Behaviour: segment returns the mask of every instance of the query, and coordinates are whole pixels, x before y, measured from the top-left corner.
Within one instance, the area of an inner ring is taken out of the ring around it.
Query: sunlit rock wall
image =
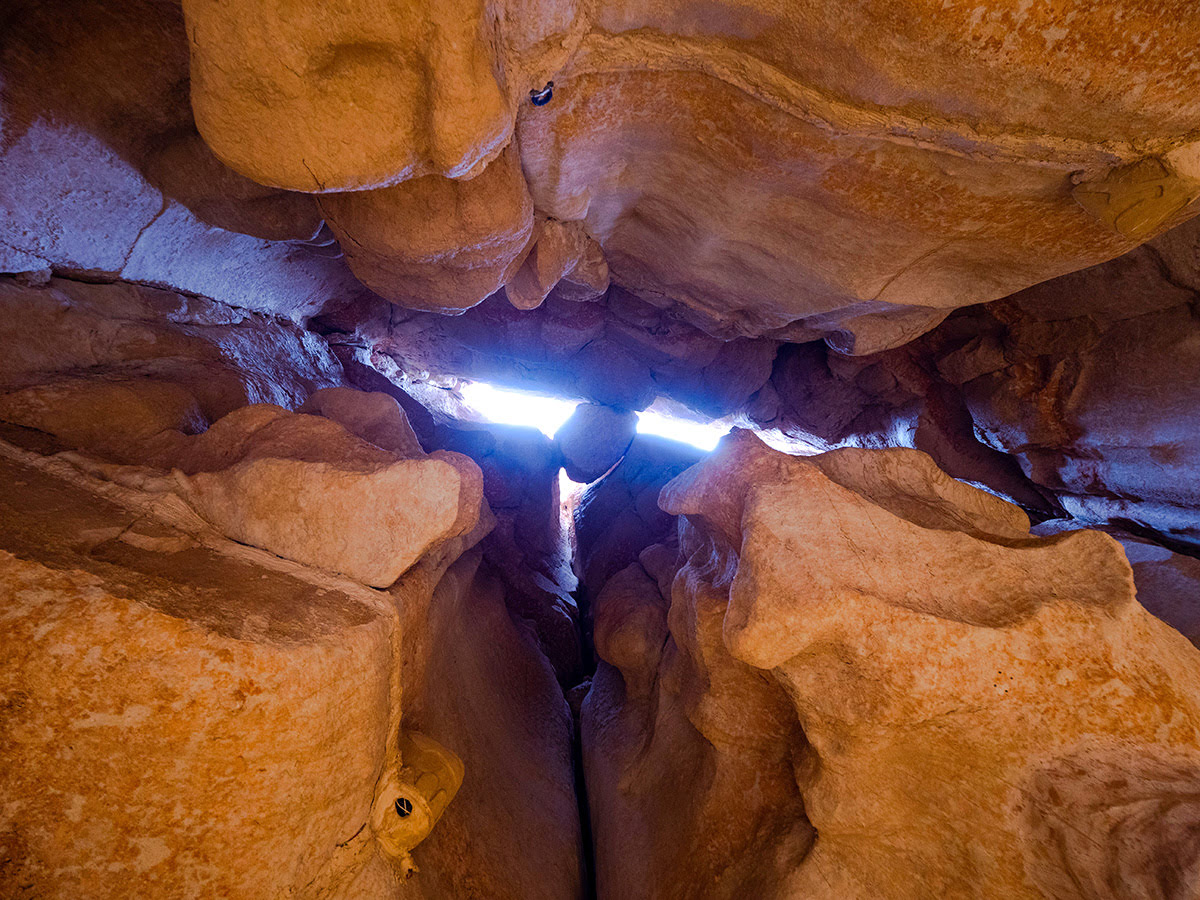
[[[1136,602],[1131,569],[1118,543],[1094,531],[1033,538],[1019,509],[950,479],[917,452],[845,450],[808,459],[783,456],[742,431],[663,489],[662,507],[681,518],[678,555],[654,548],[610,582],[596,607],[596,644],[603,663],[584,709],[585,761],[598,858],[599,896],[915,898],[938,895],[1018,898],[1119,896],[1132,887],[1153,896],[1184,898],[1197,891],[1195,778],[1200,777],[1200,685],[1195,648]]]
[[[491,461],[512,490],[491,513],[480,466],[459,452],[423,449],[394,395],[342,387],[342,368],[322,342],[292,325],[200,298],[128,284],[91,285],[57,278],[39,287],[11,279],[0,288],[15,325],[5,349],[9,364],[0,404],[0,513],[0,700],[6,713],[0,726],[0,896],[227,896],[576,898],[582,894],[582,848],[572,752],[573,726],[560,682],[580,665],[574,620],[552,633],[570,589],[521,572],[558,532],[559,508],[544,468],[524,477],[513,459]],[[393,804],[412,796],[411,826]],[[565,567],[565,546],[552,554]]]
[[[59,0],[13,5],[2,39],[3,270],[60,267],[158,283],[300,318],[366,291],[348,273],[346,262],[370,289],[408,308],[461,311],[500,290],[517,308],[531,309],[556,292],[582,303],[603,296],[611,281],[719,336],[825,337],[847,353],[866,354],[910,341],[962,305],[986,301],[1120,254],[1194,213],[1200,187],[1194,19],[1185,0],[1143,14],[1120,0],[1093,0],[1066,11],[988,4],[944,10],[918,3],[901,16],[885,2],[777,5],[472,2],[452,8],[362,0],[294,15],[273,3],[172,2]]]

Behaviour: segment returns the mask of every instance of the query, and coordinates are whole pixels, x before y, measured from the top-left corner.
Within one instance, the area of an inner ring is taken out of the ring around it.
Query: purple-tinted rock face
[[[1200,22],[1193,0],[946,4],[938,0],[592,0],[341,0],[337,4],[201,0],[9,0],[0,11],[0,897],[598,900],[927,900],[1193,900],[1200,895],[1200,657]],[[517,398],[504,417],[470,406],[474,381],[578,404],[551,428]],[[713,452],[643,431],[670,414],[732,434]]]

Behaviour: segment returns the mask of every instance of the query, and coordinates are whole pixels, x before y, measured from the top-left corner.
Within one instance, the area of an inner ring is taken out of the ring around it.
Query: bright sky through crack
[[[551,438],[575,409],[578,402],[499,387],[481,382],[467,382],[460,385],[460,391],[467,405],[487,421],[499,424],[533,426]],[[651,411],[639,412],[638,433],[658,435],[695,446],[710,451],[728,430],[727,426],[715,423],[707,424],[678,418]]]

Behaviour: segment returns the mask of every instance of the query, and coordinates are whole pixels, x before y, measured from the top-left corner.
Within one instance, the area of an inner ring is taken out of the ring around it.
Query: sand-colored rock
[[[750,842],[745,853],[762,858],[743,878],[775,879],[753,896],[864,898],[1105,896],[1120,885],[1156,885],[1157,896],[1184,898],[1197,890],[1196,847],[1185,839],[1200,815],[1189,787],[1200,774],[1200,679],[1195,648],[1135,602],[1130,566],[1116,541],[1098,532],[1076,532],[1049,539],[1019,536],[1019,517],[974,489],[941,479],[927,459],[895,452],[847,451],[835,466],[773,452],[747,432],[734,432],[714,454],[663,489],[663,509],[685,517],[667,624],[686,665],[756,670],[759,698],[742,702],[742,715],[772,709],[772,695],[793,708],[791,783],[799,788],[805,816],[818,836],[807,854],[784,861],[776,841]],[[658,710],[685,699],[701,732],[730,721],[720,713],[724,680],[690,693],[666,674],[676,653],[669,640],[660,666]],[[636,798],[632,770],[589,767],[590,790],[625,810]],[[592,710],[591,756],[633,752],[632,739],[595,725],[601,712]],[[673,807],[697,808],[709,795],[666,791],[638,815],[643,823]],[[652,850],[637,862],[660,885],[674,858]],[[1177,811],[1166,820],[1132,814],[1126,796]],[[715,619],[706,643],[696,641],[698,609]],[[627,896],[640,883],[617,879],[601,896]],[[773,731],[750,727],[759,741],[781,740],[782,723]],[[665,896],[715,896],[697,887]],[[634,716],[609,699],[607,715]],[[601,811],[595,829],[617,829]],[[688,872],[700,865],[693,845]],[[852,490],[829,479],[826,467]]]
[[[466,554],[440,576],[423,562],[391,588],[407,640],[401,673],[405,724],[451,748],[464,761],[463,785],[430,836],[412,852],[419,871],[398,896],[437,900],[477,897],[493,900],[579,900],[583,895],[581,835],[571,752],[573,725],[553,668],[539,648],[538,638],[509,610],[505,577],[490,566],[480,548]]]
[[[1199,894],[1200,685],[1197,568],[1200,217],[1200,23],[1189,1],[1080,0],[1073,4],[862,0],[713,2],[345,0],[331,4],[47,0],[0,13],[0,273],[0,369],[0,433],[55,458],[0,457],[0,896],[560,898],[586,896],[567,695],[577,711],[592,649],[599,660],[581,722],[600,898],[1192,900]],[[660,396],[713,419],[736,416],[836,450],[806,461],[777,456],[741,433],[711,457],[627,432],[632,416],[606,413],[612,433],[585,421],[599,409],[644,410]],[[523,385],[589,401],[556,443],[530,430],[449,426],[435,397],[457,377]],[[594,479],[576,510],[574,560],[556,484],[564,460],[572,477]],[[1022,509],[946,477],[947,472],[1015,500]],[[414,799],[412,819],[393,817],[401,795]]]
[[[252,898],[316,890],[326,897],[382,896],[397,889],[399,874],[377,852],[366,825],[380,774],[393,754],[401,700],[394,679],[400,635],[395,611],[362,586],[312,572],[209,535],[194,535],[155,517],[161,506],[118,503],[130,491],[91,489],[6,454],[0,461],[0,622],[0,895],[93,898],[212,896]]]
[[[1132,568],[1139,602],[1155,615],[1184,635],[1195,645],[1200,646],[1200,558],[1173,551],[1149,540],[1122,533],[1114,534],[1121,543]]]
[[[336,422],[352,434],[380,448],[406,458],[420,457],[423,451],[404,411],[393,397],[383,392],[369,392],[347,388],[325,388],[314,392],[296,412],[322,416]]]
[[[565,278],[579,270],[578,281],[572,281],[566,288],[577,303],[588,298],[582,292],[591,293],[591,300],[601,295],[607,286],[607,264],[600,265],[590,258],[598,248],[578,223],[563,223],[548,218],[538,224],[531,247],[520,267],[506,283],[505,292],[511,304],[519,309],[526,310],[540,306],[553,289]]]
[[[726,599],[721,585],[690,584],[678,576],[678,548],[655,544],[641,552],[640,560],[610,578],[594,603],[596,652],[601,660],[582,711],[583,758],[595,849],[598,898],[703,898],[782,897],[781,886],[813,846],[814,832],[806,817],[796,773],[805,769],[807,745],[783,688],[757,670],[731,657],[721,641]]]
[[[335,7],[295,11],[271,2],[240,3],[235,10],[212,0],[188,0],[184,7],[192,57],[191,100],[200,132],[223,163],[261,184],[312,192],[356,190],[383,187],[424,175],[456,177],[472,174],[502,149],[512,132],[512,104],[498,83],[489,3],[473,0],[448,6],[435,2],[399,4],[377,0],[350,0]]]
[[[1043,8],[1015,11],[999,3],[925,15],[914,9],[902,17],[882,4],[721,5],[722,15],[687,4],[600,4],[592,31],[556,82],[555,99],[544,107],[522,107],[518,130],[534,202],[551,216],[583,220],[602,245],[617,282],[641,294],[665,294],[756,334],[805,319],[860,354],[893,346],[936,324],[940,310],[999,297],[1035,282],[1115,255],[1150,234],[1126,232],[1071,198],[1072,179],[1096,184],[1090,195],[1109,200],[1122,167],[1147,153],[1136,141],[1153,133],[1162,141],[1151,164],[1171,171],[1170,151],[1195,139],[1183,110],[1198,75],[1168,14],[1142,22],[1152,33],[1144,50],[1118,21],[1123,4],[1094,1],[1064,17]],[[1182,160],[1169,184],[1187,201],[1196,197],[1196,172]],[[1146,84],[1146,106],[1113,100],[1115,85]],[[1163,230],[1181,206],[1157,209],[1151,231]],[[857,340],[855,321],[866,313],[885,315],[864,320]],[[1116,198],[1122,211],[1138,199]]]
[[[1177,544],[1172,549],[1146,536],[1134,535],[1113,526],[1103,526],[1097,529],[1113,536],[1121,545],[1131,566],[1138,602],[1150,612],[1186,637],[1195,645],[1200,646],[1200,558],[1177,551],[1187,549]],[[1047,536],[1079,529],[1079,523],[1070,519],[1056,519],[1041,524],[1031,529],[1035,534]]]
[[[7,324],[0,336],[0,419],[54,434],[68,447],[94,450],[122,462],[145,462],[151,452],[146,439],[167,428],[193,434],[233,410],[254,402],[298,406],[313,390],[341,384],[340,365],[319,339],[297,327],[203,298],[126,283],[94,284],[53,277],[44,288],[29,287],[12,278],[0,279],[0,310]]]
[[[129,467],[83,465],[116,480],[99,482],[63,459],[47,459],[0,442],[0,478],[9,489],[0,500],[0,704],[0,896],[76,897],[276,896],[457,898],[466,896],[558,900],[581,897],[581,845],[571,754],[572,724],[553,670],[532,635],[507,609],[504,583],[472,547],[491,526],[475,495],[475,526],[423,556],[387,594],[222,538],[171,495],[144,491],[164,484]],[[245,438],[249,445],[303,448],[316,433],[327,451],[335,424]],[[252,406],[242,416],[264,423],[320,419]],[[346,436],[337,455],[350,462],[381,451]],[[193,451],[190,462],[219,457],[232,442],[221,438]],[[5,434],[36,442],[34,433],[10,427]],[[396,816],[397,799],[412,803],[409,816]]]
[[[920,340],[894,351],[853,359],[814,344],[786,347],[769,381],[777,404],[749,412],[755,423],[801,434],[811,433],[832,444],[906,444],[930,453],[946,471],[1003,493],[1043,518],[1076,517],[1081,523],[1125,530],[1147,529],[1190,546],[1200,543],[1193,510],[1198,502],[1193,472],[1198,458],[1195,380],[1183,374],[1194,370],[1198,352],[1194,285],[1200,283],[1200,222],[1193,220],[1116,260],[1043,283],[997,303],[958,312]]]
[[[1200,457],[1197,435],[1197,384],[1187,375],[1200,361],[1200,330],[1196,327],[1195,294],[1187,285],[1188,274],[1198,271],[1187,255],[1200,245],[1200,229],[1190,222],[1171,233],[1161,255],[1156,242],[1103,265],[1055,279],[977,311],[964,311],[913,349],[963,403],[978,436],[1018,460],[1026,476],[1081,521],[1121,528],[1147,528],[1173,539],[1200,546],[1200,532],[1192,511],[1199,500],[1193,472]]]
[[[227,536],[302,563],[335,571],[374,587],[387,587],[434,547],[471,532],[479,521],[483,482],[477,466],[462,455],[439,451],[426,457],[418,448],[411,458],[366,442],[328,418],[289,412],[274,406],[255,405],[233,412],[199,435],[164,434],[153,462],[176,470],[177,491],[197,512]],[[407,445],[417,443],[409,433]]]
[[[581,252],[575,262],[567,270],[565,275],[555,287],[555,292],[560,298],[577,302],[595,301],[603,296],[610,284],[610,271],[600,244],[591,237],[587,235]]]
[[[1043,280],[1113,257],[1194,214],[1200,183],[1194,101],[1200,68],[1190,54],[1197,30],[1184,0],[1133,18],[1122,0],[1090,0],[1072,11],[991,3],[949,11],[924,0],[901,16],[885,3],[716,4],[603,2],[584,10],[573,3],[470,2],[450,13],[428,2],[411,8],[367,0],[295,16],[258,1],[229,14],[211,0],[186,2],[197,123],[219,159],[265,185],[327,194],[327,204],[371,205],[372,213],[330,212],[359,244],[356,272],[374,289],[404,306],[437,306],[434,273],[417,270],[391,210],[420,207],[409,196],[420,182],[437,213],[409,217],[440,234],[454,218],[454,194],[515,148],[540,216],[595,239],[615,282],[647,299],[671,298],[712,323],[713,330],[757,337],[797,328],[827,336],[839,349],[859,354],[888,350],[930,329],[952,308],[997,298]],[[546,241],[517,271],[508,296],[522,310],[537,306],[578,257],[561,242]],[[466,308],[466,296],[461,261],[448,262],[446,308]],[[524,92],[552,83],[546,103],[529,102]],[[384,188],[367,201],[338,192]]]
[[[1076,168],[1103,163],[1061,159],[1047,168],[1019,158],[982,158],[920,148],[876,134],[832,136],[822,125],[800,121],[785,104],[764,103],[725,79],[685,70],[705,61],[703,51],[682,65],[670,57],[677,45],[658,37],[661,47],[642,50],[631,37],[621,47],[632,59],[606,65],[609,46],[598,47],[592,63],[602,71],[582,73],[562,85],[563,103],[523,114],[519,134],[531,191],[539,208],[562,219],[581,218],[603,247],[615,280],[640,295],[665,294],[720,321],[734,321],[743,334],[760,335],[800,321],[837,336],[838,345],[862,354],[901,344],[938,323],[943,310],[1000,297],[1049,277],[1119,254],[1136,243],[1100,222],[1062,192]],[[694,140],[707,130],[717,135],[745,135],[744,140]],[[639,71],[635,61],[657,53],[654,72]],[[856,319],[869,313],[889,313],[863,320],[863,338],[854,339]],[[944,176],[955,186],[952,194],[929,189]],[[626,158],[627,167],[617,170],[605,163],[614,153]],[[687,189],[699,179],[708,187],[702,193]],[[633,177],[639,189],[631,192],[621,180]]]
[[[73,377],[67,376],[49,383],[30,386],[0,395],[0,420],[54,435],[67,446],[86,449],[125,461],[140,458],[148,440],[164,432],[175,429],[188,433],[202,430],[207,424],[194,395],[180,384],[141,377]]]
[[[396,380],[390,378],[371,364],[372,357],[362,349],[332,342],[330,348],[342,365],[346,380],[361,391],[371,393],[378,392],[387,393],[400,405],[410,426],[423,446],[432,445],[435,427],[434,419],[429,410],[396,383],[404,375],[391,357],[377,357],[380,363],[386,363]]]
[[[378,294],[408,308],[453,312],[471,308],[504,285],[514,274],[532,237],[533,209],[515,148],[510,147],[470,180],[452,180],[436,173],[377,190],[321,195],[320,208],[340,242],[357,277]]]

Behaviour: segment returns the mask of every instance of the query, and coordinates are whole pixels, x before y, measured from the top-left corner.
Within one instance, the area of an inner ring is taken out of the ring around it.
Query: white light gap
[[[535,427],[551,438],[573,413],[579,402],[484,383],[463,381],[459,386],[459,391],[466,406],[483,420],[491,423]],[[727,423],[704,423],[667,414],[651,409],[639,413],[637,431],[643,434],[655,435],[691,445],[710,452],[730,429]]]
[[[667,415],[651,410],[639,412],[637,431],[642,434],[650,434],[689,444],[707,451],[713,450],[729,429],[727,425],[719,423],[703,423]]]
[[[491,423],[535,427],[551,438],[576,409],[577,402],[528,392],[504,388],[481,382],[462,382],[458,387],[466,405],[483,419]]]

